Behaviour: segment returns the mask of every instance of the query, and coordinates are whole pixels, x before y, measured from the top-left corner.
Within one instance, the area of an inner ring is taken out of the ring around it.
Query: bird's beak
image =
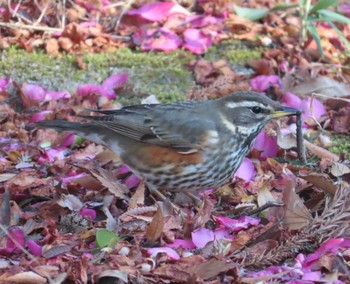
[[[291,116],[296,115],[301,113],[301,110],[293,108],[287,107],[282,107],[281,110],[276,111],[271,113],[271,117],[274,118],[282,117],[287,116]]]

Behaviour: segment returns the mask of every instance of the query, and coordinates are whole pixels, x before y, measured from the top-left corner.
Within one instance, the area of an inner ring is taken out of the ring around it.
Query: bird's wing
[[[108,129],[114,132],[132,139],[160,146],[176,148],[179,152],[188,153],[192,153],[197,151],[208,130],[216,129],[213,122],[204,118],[202,112],[197,112],[192,103],[185,104],[161,105],[142,105],[126,107],[119,110],[95,111],[105,115],[101,116],[83,116]]]

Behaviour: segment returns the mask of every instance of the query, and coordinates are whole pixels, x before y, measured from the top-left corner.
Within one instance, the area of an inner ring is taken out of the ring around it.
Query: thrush
[[[118,154],[137,176],[144,179],[151,191],[157,189],[195,194],[200,190],[219,187],[228,181],[236,171],[251,148],[258,134],[270,120],[280,117],[294,115],[300,112],[296,109],[284,107],[262,94],[254,92],[247,92],[241,91],[216,100],[206,101],[187,101],[170,104],[149,104],[129,106],[116,110],[93,110],[99,115],[89,116],[82,116],[89,122],[73,122],[58,120],[37,122],[39,126],[72,132],[96,143],[104,145]]]

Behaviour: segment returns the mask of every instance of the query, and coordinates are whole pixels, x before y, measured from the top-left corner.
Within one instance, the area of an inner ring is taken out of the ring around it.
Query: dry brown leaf
[[[318,146],[311,143],[306,140],[304,140],[304,143],[306,147],[311,153],[311,154],[315,155],[320,158],[325,158],[332,161],[339,161],[339,159],[338,155],[334,154],[327,150],[323,148]]]
[[[326,192],[331,194],[334,195],[338,187],[334,182],[332,182],[326,174],[316,173],[305,173],[305,174],[301,172],[299,176],[312,184],[317,187],[325,191]]]
[[[208,261],[194,265],[195,266],[190,266],[188,270],[186,271],[190,273],[190,274],[194,274],[204,280],[217,276],[218,274],[222,272],[227,271],[237,266],[237,264],[230,262],[228,262],[224,260],[210,259]]]
[[[154,215],[152,220],[150,224],[149,224],[147,228],[145,238],[146,236],[147,241],[152,242],[158,241],[160,237],[163,232],[165,222],[163,214],[160,206],[158,206],[156,214]]]
[[[144,182],[141,182],[133,195],[130,199],[129,203],[128,210],[131,210],[135,208],[140,207],[144,205],[145,189],[145,187]]]
[[[17,175],[18,174],[6,173],[2,173],[4,174],[0,174],[0,182],[4,182],[11,179]]]
[[[43,249],[42,256],[48,259],[70,251],[70,247],[65,245],[60,245],[52,246],[46,245],[48,246],[44,246]]]
[[[115,178],[109,171],[105,170],[101,167],[97,167],[97,172],[96,172],[92,170],[88,170],[95,178],[113,194],[117,197],[123,199],[128,199],[125,193],[128,192],[128,188],[126,186],[115,180]]]
[[[334,162],[331,167],[330,172],[331,172],[333,176],[338,177],[345,175],[350,173],[350,168],[346,165],[342,163],[336,162]]]
[[[273,196],[270,190],[270,189],[266,183],[265,183],[261,189],[259,190],[257,198],[258,204],[259,208],[260,207],[270,202],[275,202],[277,201]]]
[[[309,211],[306,207],[303,202],[298,195],[294,192],[294,188],[290,188],[283,191],[283,198],[285,214],[283,223],[285,227],[291,230],[297,230],[301,229],[311,223],[313,219]]]
[[[316,97],[322,101],[323,101],[329,98],[340,97],[346,96],[350,94],[350,88],[348,85],[339,82],[329,77],[318,77],[316,78],[307,78],[301,83],[297,85],[293,86],[286,84],[284,84],[284,88],[283,92],[290,92],[304,98],[311,95],[313,93],[319,93],[323,95]],[[284,83],[288,81],[286,78],[283,78]]]
[[[5,279],[7,282],[5,283],[15,283],[34,284],[43,284],[47,283],[47,279],[31,271],[26,271],[28,272],[21,272],[11,276]]]

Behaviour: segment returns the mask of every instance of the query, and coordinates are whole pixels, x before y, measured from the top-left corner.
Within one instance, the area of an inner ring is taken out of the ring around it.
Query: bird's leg
[[[162,201],[168,200],[166,199],[168,198],[164,195],[156,188],[152,185],[147,184],[151,194],[156,196]],[[176,212],[180,212],[182,210],[172,202],[170,200],[169,202],[171,206]]]
[[[187,196],[194,202],[196,206],[200,207],[200,205],[201,205],[203,201],[195,195],[192,193],[188,191],[183,191],[183,193]]]

